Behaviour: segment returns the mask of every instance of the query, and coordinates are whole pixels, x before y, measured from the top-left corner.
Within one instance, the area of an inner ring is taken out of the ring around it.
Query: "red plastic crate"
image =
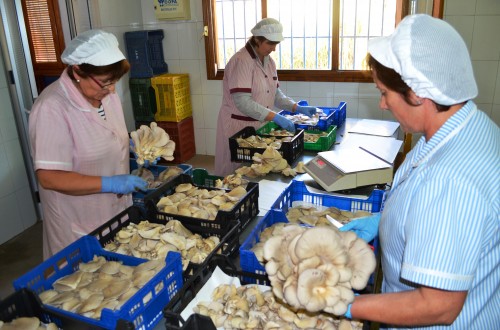
[[[176,164],[185,163],[196,154],[195,139],[194,130],[193,117],[189,117],[179,122],[156,121],[157,125],[165,130],[168,134],[171,140],[175,141],[174,161],[168,162],[162,159],[157,164]],[[151,122],[144,122],[136,121],[136,129],[140,128],[141,125],[145,125],[149,126]]]

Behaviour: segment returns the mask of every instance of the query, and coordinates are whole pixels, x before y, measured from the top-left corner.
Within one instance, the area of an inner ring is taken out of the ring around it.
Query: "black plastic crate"
[[[127,58],[131,65],[130,72],[130,78],[150,78],[156,75],[168,72],[168,67],[164,60],[163,47],[162,43],[164,36],[163,30],[160,29],[156,30],[145,30],[124,32],[124,34],[127,53]]]
[[[129,81],[129,85],[132,102],[133,113],[135,121],[153,121],[156,119],[154,117],[157,110],[156,101],[155,91],[152,86],[150,78],[130,78]]]
[[[102,247],[113,241],[116,235],[122,228],[126,227],[131,223],[137,224],[143,220],[147,220],[152,223],[165,224],[170,220],[163,220],[161,221],[155,218],[148,219],[143,216],[142,209],[136,206],[131,206],[117,215],[94,231],[88,235],[96,237]],[[208,256],[205,260],[206,261],[210,260],[215,254],[220,254],[228,257],[234,254],[239,249],[239,223],[234,221],[231,227],[227,234],[220,238],[220,242]],[[185,280],[199,267],[205,263],[197,264],[190,262],[183,274]],[[212,236],[209,229],[202,232],[192,230],[193,233],[199,234],[205,237]]]
[[[210,260],[205,269],[201,269],[185,283],[183,287],[170,301],[167,305],[164,310],[165,323],[166,329],[173,330],[185,330],[208,329],[206,330],[216,329],[210,318],[195,313],[190,316],[188,320],[184,320],[180,314],[197,294],[212,275],[214,269],[218,266],[226,275],[239,278],[242,285],[257,283],[261,285],[270,286],[270,282],[267,275],[260,275],[239,270],[226,258],[216,256]],[[201,329],[199,326],[202,324]]]
[[[245,138],[258,134],[255,128],[251,126],[247,126],[229,138],[229,144],[232,162],[253,162],[252,158],[255,153],[258,153],[262,154],[265,150],[265,148],[240,147],[237,141],[237,138]],[[290,142],[282,142],[282,144],[278,151],[291,167],[297,159],[303,154],[304,148],[304,130],[298,130]]]
[[[11,294],[4,299],[0,301],[0,320],[4,322],[10,322],[15,319],[21,317],[37,317],[41,322],[46,323],[52,322],[48,315],[44,313],[40,300],[36,294],[29,289],[24,288]]]
[[[222,237],[230,230],[234,222],[232,221],[238,221],[242,231],[259,212],[258,200],[259,194],[259,188],[258,183],[253,182],[249,182],[246,189],[248,193],[229,211],[218,211],[215,220],[209,220],[167,213],[158,210],[157,205],[158,201],[164,196],[169,195],[174,193],[177,186],[183,183],[190,183],[200,188],[204,189],[213,190],[219,188],[197,186],[193,181],[192,177],[185,174],[181,174],[155,191],[146,195],[144,199],[149,220],[150,219],[156,219],[156,221],[164,222],[171,219],[177,219],[187,228],[192,231],[200,234],[205,233]]]

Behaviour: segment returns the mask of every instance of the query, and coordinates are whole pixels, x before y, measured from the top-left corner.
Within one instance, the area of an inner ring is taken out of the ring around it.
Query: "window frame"
[[[46,3],[49,13],[49,17],[44,17],[42,18],[49,22],[52,27],[52,38],[54,41],[54,51],[56,55],[56,62],[40,62],[36,61],[33,37],[32,28],[28,19],[28,15],[25,1],[21,1],[22,5],[23,14],[25,18],[25,25],[29,43],[30,53],[37,87],[39,94],[46,86],[45,78],[54,78],[60,76],[66,66],[61,60],[61,55],[65,47],[65,43],[63,33],[59,6],[57,0],[39,0]]]
[[[338,70],[338,56],[332,58],[332,70],[278,70],[279,79],[282,81],[303,81],[326,82],[372,82],[371,72],[363,70]],[[215,0],[202,0],[205,44],[205,49],[207,80],[222,80],[224,75],[224,69],[217,68],[217,52],[218,46],[217,33]],[[339,20],[340,0],[334,0],[334,12],[333,23],[332,43],[338,45],[339,41]],[[411,0],[397,0],[396,13],[396,24],[400,22],[405,15],[410,11],[410,4]],[[442,18],[444,5],[444,0],[433,0],[432,16]],[[267,18],[267,0],[262,0],[262,16]]]

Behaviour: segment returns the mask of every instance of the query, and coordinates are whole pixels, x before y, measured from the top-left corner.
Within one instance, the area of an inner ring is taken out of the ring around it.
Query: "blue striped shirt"
[[[383,292],[397,292],[411,290],[422,285],[452,291],[469,291],[460,315],[451,326],[425,327],[421,329],[500,329],[500,128],[482,112],[477,110],[473,102],[469,101],[441,127],[428,142],[422,137],[395,174],[393,186],[386,202],[380,225],[380,238],[382,250],[382,267],[384,273]],[[454,136],[444,142],[450,134]]]

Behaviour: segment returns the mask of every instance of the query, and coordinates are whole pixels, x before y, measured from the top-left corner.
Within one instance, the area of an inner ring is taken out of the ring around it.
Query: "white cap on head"
[[[251,32],[254,36],[261,36],[265,38],[270,41],[276,42],[280,42],[284,40],[282,33],[283,31],[283,27],[279,21],[275,19],[271,18],[264,18],[255,25]]]
[[[113,34],[100,30],[89,30],[80,34],[69,42],[61,57],[62,62],[69,65],[90,64],[96,66],[103,66],[110,65],[125,59],[125,57],[118,47],[118,42],[116,38]]]
[[[454,105],[475,98],[478,93],[477,85],[474,77],[472,65],[466,44],[456,30],[445,21],[423,14],[418,14],[405,17],[399,24],[393,34],[386,37],[376,38],[369,41],[368,50],[372,57],[385,66],[394,70],[401,75],[404,82],[414,91],[417,96],[430,99],[441,105]]]

